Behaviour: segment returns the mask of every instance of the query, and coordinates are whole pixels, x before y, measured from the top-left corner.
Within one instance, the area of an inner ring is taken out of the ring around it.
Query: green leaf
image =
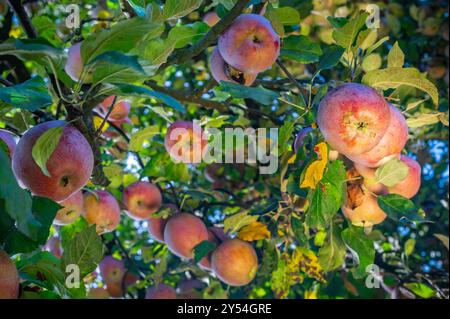
[[[154,136],[160,134],[160,131],[158,126],[154,125],[154,126],[147,127],[138,131],[132,135],[129,144],[129,150],[134,152],[138,152],[142,150],[143,145],[145,141]]]
[[[416,240],[412,238],[409,238],[405,243],[404,248],[404,252],[406,257],[410,256],[414,251],[416,243]]]
[[[217,247],[217,245],[213,242],[206,240],[203,241],[194,247],[194,259],[196,263],[200,261],[201,259],[205,257]]]
[[[109,29],[102,30],[100,33],[96,33],[91,35],[82,42],[81,49],[81,53],[82,59],[85,65],[91,63],[93,59],[102,54],[109,51],[118,51],[124,53],[126,53],[136,46],[141,41],[145,39],[147,41],[157,37],[163,32],[164,28],[161,24],[151,23],[147,19],[140,17],[136,17],[130,19],[124,20],[115,24]]]
[[[268,7],[264,16],[268,19],[271,25],[275,31],[280,37],[284,37],[285,33],[284,26],[279,15],[275,12],[275,10],[272,6],[268,6]]]
[[[319,249],[318,256],[319,263],[325,271],[331,271],[341,267],[344,262],[346,251],[345,243],[343,241],[341,237],[341,230],[338,225],[333,225],[330,229],[327,234],[327,238],[323,246]]]
[[[407,122],[408,127],[413,128],[417,128],[428,125],[432,125],[440,122],[440,117],[441,117],[443,113],[437,112],[434,112],[430,113],[421,113],[417,115],[415,114],[413,117],[407,118],[406,122]]]
[[[310,191],[308,195],[308,199],[310,204],[306,217],[306,222],[309,228],[326,228],[329,224],[334,216],[339,210],[345,198],[345,181],[346,177],[345,168],[342,161],[335,161],[329,164],[322,180],[315,189]]]
[[[278,153],[280,156],[288,149],[289,143],[288,143],[292,136],[295,125],[295,122],[285,121],[281,127],[279,131],[279,144],[278,142],[279,148],[279,153]]]
[[[187,15],[193,11],[198,9],[204,0],[182,0],[184,1],[176,0],[167,0],[164,6],[163,11],[163,16],[165,20],[172,20],[179,19]]]
[[[439,94],[435,85],[427,79],[415,68],[402,68],[394,67],[386,69],[378,70],[369,72],[363,77],[362,82],[367,85],[384,90],[397,88],[404,85],[414,87],[429,94],[436,105],[438,105],[439,99]]]
[[[294,234],[297,240],[300,244],[301,245],[307,242],[306,230],[305,223],[304,223],[298,218],[293,215],[291,217],[291,227]]]
[[[55,127],[49,129],[40,136],[34,145],[32,149],[32,156],[36,163],[40,168],[44,175],[50,177],[50,174],[47,169],[46,164],[48,160],[51,156],[58,145],[62,134],[63,133],[64,125],[59,126]]]
[[[128,84],[120,83],[122,84],[115,84],[113,89],[108,93],[115,93],[119,95],[128,96],[132,96],[144,98],[154,98],[171,107],[177,111],[183,113],[187,112],[186,111],[185,107],[178,101],[172,97],[166,94],[148,89],[144,87]]]
[[[422,298],[428,299],[436,296],[436,292],[430,287],[422,283],[405,283],[404,286],[418,296]]]
[[[227,233],[231,234],[237,232],[242,228],[258,220],[258,216],[254,216],[250,215],[249,216],[247,212],[241,212],[228,217],[224,220],[224,231]]]
[[[134,82],[145,79],[147,76],[137,57],[128,55],[115,51],[110,51],[101,54],[94,58],[90,64],[93,76],[92,84],[105,83]]]
[[[32,210],[34,218],[41,224],[36,240],[40,244],[45,244],[49,236],[51,226],[57,213],[63,206],[47,198],[43,197],[34,196],[32,199]]]
[[[12,107],[23,109],[25,109],[32,112],[52,105],[52,101],[51,97],[48,93],[48,89],[46,84],[43,79],[39,77],[35,77],[20,84],[9,87],[0,87],[0,101],[7,104]]]
[[[325,70],[332,68],[338,64],[341,58],[345,51],[345,49],[339,46],[329,46],[325,51],[323,55],[321,56],[317,67],[318,71]]]
[[[299,12],[295,9],[291,7],[281,7],[279,8],[275,8],[274,11],[278,16],[280,20],[281,23],[285,25],[296,25],[300,23],[300,16]]]
[[[342,47],[347,51],[351,51],[350,50],[355,42],[359,33],[365,26],[366,20],[369,14],[363,13],[352,19],[343,26],[333,31],[333,38],[336,42],[336,44]]]
[[[402,161],[397,158],[394,158],[383,165],[376,170],[375,175],[377,182],[381,183],[386,186],[391,187],[406,179],[408,175],[409,171],[409,167]]]
[[[64,251],[61,258],[63,270],[69,265],[78,265],[80,271],[80,275],[83,277],[96,269],[99,262],[102,260],[104,252],[104,247],[100,236],[96,232],[96,226],[93,225],[76,234],[74,238],[70,240],[64,248]]]
[[[260,86],[258,87],[249,87],[240,85],[234,83],[221,81],[220,86],[221,90],[230,94],[234,98],[245,99],[247,98],[252,99],[262,104],[267,105],[272,105],[274,101],[279,97],[278,93],[264,88]]]
[[[289,58],[297,61],[304,64],[314,63],[317,62],[322,54],[322,50],[319,44],[313,41],[312,41],[310,37],[299,35],[301,36],[290,36],[285,39],[281,52],[281,56]]]
[[[401,221],[408,220],[416,222],[423,222],[424,218],[419,214],[419,210],[414,203],[410,200],[400,195],[396,194],[390,194],[386,195],[382,195],[378,196],[377,200],[380,207],[390,218],[396,221]]]
[[[402,68],[405,62],[405,56],[398,43],[399,42],[396,42],[390,51],[388,55],[388,68]]]
[[[374,263],[375,255],[375,250],[373,242],[365,233],[363,228],[351,225],[349,228],[345,229],[342,233],[342,238],[346,244],[351,250],[358,263],[357,268],[353,272],[354,277],[358,279],[363,278],[367,275],[366,270],[367,266]]]
[[[35,39],[14,39],[8,40],[3,43],[0,43],[0,55],[14,55],[21,59],[25,61],[33,61],[47,68],[49,58],[56,60],[60,60],[63,58],[64,54],[62,50],[56,48],[50,43],[45,39],[41,38]]]
[[[168,36],[166,41],[174,43],[175,49],[183,48],[185,46],[193,43],[197,39],[205,35],[208,30],[208,26],[202,22],[198,22],[191,25],[181,25],[173,27],[169,32]]]

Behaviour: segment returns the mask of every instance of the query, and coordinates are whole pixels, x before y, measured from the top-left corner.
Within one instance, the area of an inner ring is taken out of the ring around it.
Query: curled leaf
[[[241,239],[247,241],[254,241],[259,240],[266,239],[270,238],[270,233],[266,225],[260,222],[254,222],[244,227],[239,231],[238,236]]]

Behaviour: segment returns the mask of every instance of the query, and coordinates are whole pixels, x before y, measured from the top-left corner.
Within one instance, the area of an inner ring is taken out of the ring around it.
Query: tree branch
[[[214,44],[217,39],[234,21],[242,12],[246,7],[250,0],[238,0],[235,6],[229,11],[228,15],[221,20],[221,21],[211,28],[209,32],[199,41],[195,44],[186,48],[175,51],[168,59],[168,61],[161,66],[159,70],[162,70],[173,64],[181,64],[198,55],[207,48]]]
[[[27,14],[20,0],[8,0],[9,3],[12,9],[13,9],[25,31],[25,32],[30,39],[34,39],[38,37],[38,35]]]

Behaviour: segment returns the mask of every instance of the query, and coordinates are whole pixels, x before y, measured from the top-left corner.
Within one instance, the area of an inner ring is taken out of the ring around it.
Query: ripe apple
[[[68,50],[68,56],[65,68],[66,73],[75,81],[77,82],[79,81],[83,83],[88,83],[92,82],[92,72],[89,68],[85,68],[82,60],[81,53],[81,43],[83,42],[79,42],[72,45]]]
[[[75,193],[60,203],[63,207],[58,211],[54,220],[54,225],[67,225],[72,223],[78,219],[80,215],[82,215],[84,207],[84,203],[83,196],[81,190]]]
[[[132,218],[136,220],[142,220],[149,219],[153,213],[157,212],[161,208],[162,200],[162,196],[160,191],[157,186],[148,182],[138,181],[126,187],[123,193],[123,202],[127,208],[127,214]]]
[[[52,236],[47,241],[44,247],[45,250],[48,251],[58,258],[61,258],[62,253],[62,249],[60,240],[56,237]]]
[[[210,27],[212,27],[217,24],[220,20],[220,18],[215,11],[211,11],[211,12],[206,13],[204,17],[203,16],[203,21]]]
[[[146,293],[145,299],[177,299],[177,297],[176,290],[172,287],[163,283],[161,283],[156,286],[149,288]]]
[[[131,108],[131,104],[125,100],[120,100],[117,98],[113,109],[108,118],[110,120],[114,122],[120,122],[117,124],[121,125],[125,120],[129,120],[128,116]],[[115,96],[110,96],[100,103],[97,108],[98,112],[101,116],[106,116],[114,100]]]
[[[357,185],[352,185],[348,187],[347,193],[348,194],[346,203],[342,206],[342,210],[345,216],[351,221],[353,225],[361,227],[371,227],[374,225],[379,224],[385,220],[387,216],[383,210],[379,206],[377,202],[377,198],[369,192],[362,189]]]
[[[402,181],[393,186],[388,188],[389,193],[402,195],[407,198],[411,198],[415,196],[418,192],[420,188],[421,184],[421,168],[418,162],[411,158],[407,156],[402,155],[400,159],[402,161],[409,167],[409,171],[407,177]]]
[[[280,38],[274,30],[268,19],[256,14],[242,14],[232,24],[219,38],[218,43],[218,47],[221,55],[226,62],[236,69],[246,73],[258,73],[267,70],[274,64],[280,53]]]
[[[229,239],[225,232],[221,228],[217,227],[209,227],[208,230],[208,240],[214,243],[218,246],[223,242]],[[202,269],[208,270],[212,270],[211,263],[212,253],[211,251],[208,255],[203,258],[202,258],[198,264]]]
[[[19,295],[19,275],[17,269],[15,265],[6,252],[0,250],[0,299],[17,299]]]
[[[115,298],[119,298],[123,297],[128,289],[128,287],[136,283],[139,279],[139,277],[132,273],[128,271],[127,271],[119,282],[106,282],[108,294],[112,297]]]
[[[377,91],[365,85],[354,83],[347,83],[328,93],[319,105],[317,123],[328,144],[335,150],[347,156],[362,154],[369,151],[378,144],[386,132],[390,123],[390,111],[388,103],[385,100]]]
[[[258,75],[256,73],[242,72],[232,67],[224,61],[217,47],[216,47],[211,55],[210,64],[211,73],[215,80],[219,83],[222,81],[230,82],[248,86],[252,85]]]
[[[168,129],[165,138],[165,148],[174,161],[186,163],[200,163],[207,146],[208,141],[206,136],[200,126],[199,126],[193,122],[183,121],[177,121],[172,123]]]
[[[6,130],[0,129],[0,140],[2,140],[6,145],[8,149],[7,148],[8,155],[12,158],[13,153],[16,146],[16,140],[14,135],[8,131]]]
[[[85,217],[89,224],[93,225],[94,224],[96,225],[97,233],[100,234],[111,232],[117,227],[120,222],[120,207],[117,201],[111,194],[106,191],[98,190],[93,193],[91,192],[86,192],[84,196],[84,211]]]
[[[105,256],[103,260],[99,264],[100,273],[105,282],[113,282],[120,283],[125,275],[126,269],[123,260],[119,260],[114,258],[115,257],[108,255],[110,256]]]
[[[156,217],[152,217],[147,221],[148,225],[148,229],[150,234],[155,240],[159,242],[164,243],[164,231],[168,218]],[[178,209],[175,205],[171,204],[167,204],[162,208],[166,209],[170,209],[171,213],[178,213]]]
[[[14,151],[12,161],[12,165],[14,173],[20,184],[29,189],[34,195],[46,197],[58,202],[62,201],[81,189],[88,181],[92,173],[94,162],[94,156],[90,145],[81,133],[71,125],[61,121],[50,121],[35,126],[26,132],[21,138]],[[51,177],[45,175],[36,163],[32,156],[32,149],[39,137],[50,128],[60,127],[64,125],[63,131],[58,144],[45,165]]]
[[[369,151],[358,155],[350,156],[348,157],[355,163],[357,163],[366,167],[371,167],[375,168],[383,165],[393,158],[398,157],[405,146],[408,139],[408,128],[405,117],[403,115],[395,106],[389,105],[391,115],[390,118],[390,123],[386,132],[377,145]]]
[[[194,247],[203,241],[208,239],[208,232],[205,225],[201,219],[191,214],[185,213],[180,213],[169,218],[164,231],[164,241],[172,253],[182,258],[191,259],[194,257]]]
[[[252,245],[239,239],[231,239],[224,242],[213,252],[211,260],[213,270],[220,280],[231,286],[241,286],[249,284],[255,277],[258,267],[258,260],[256,252]]]

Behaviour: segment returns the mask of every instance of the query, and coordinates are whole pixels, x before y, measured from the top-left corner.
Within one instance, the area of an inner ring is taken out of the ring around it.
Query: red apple
[[[200,163],[207,146],[208,141],[206,136],[200,126],[199,126],[193,122],[183,121],[176,121],[169,127],[165,137],[165,148],[174,161],[186,163]]]
[[[248,86],[252,85],[258,75],[255,73],[244,73],[232,67],[224,61],[218,49],[215,48],[211,56],[210,63],[210,67],[212,75],[219,84],[222,81],[231,82],[239,84]]]
[[[194,257],[194,247],[203,241],[208,239],[208,232],[205,225],[201,219],[191,214],[184,213],[180,213],[169,218],[164,231],[164,241],[172,253],[182,258],[191,259]]]
[[[148,225],[148,229],[150,234],[155,240],[159,242],[164,243],[164,231],[168,218],[165,219],[161,217],[152,217],[147,221]],[[178,213],[178,209],[175,205],[171,204],[166,204],[163,208],[165,209],[169,208],[172,212]]]
[[[280,38],[274,30],[268,19],[256,14],[241,14],[233,23],[219,38],[218,47],[221,55],[225,61],[236,69],[246,73],[258,73],[267,70],[274,64],[280,53]]]
[[[389,127],[379,143],[369,151],[358,155],[350,156],[348,157],[354,162],[367,167],[379,167],[383,165],[393,158],[398,157],[405,146],[408,139],[408,128],[405,117],[403,115],[395,106],[389,105],[391,114]]]
[[[255,277],[258,267],[258,261],[256,252],[252,245],[239,239],[231,239],[224,242],[213,252],[211,260],[212,265],[212,269],[220,280],[231,286],[241,286],[249,284]]]
[[[125,100],[120,100],[117,98],[113,109],[108,118],[110,120],[114,122],[120,122],[119,125],[123,123],[125,120],[129,120],[128,116],[131,108],[131,104]],[[115,96],[110,96],[100,103],[97,108],[99,115],[106,116],[114,100]]]
[[[88,293],[87,296],[88,299],[109,299],[110,297],[110,296],[107,290],[104,288],[96,287],[98,288],[91,288]]]
[[[66,72],[73,80],[77,82],[79,81],[83,83],[90,83],[92,80],[92,72],[89,68],[85,68],[81,55],[81,42],[79,42],[74,44],[69,48],[67,61],[65,67]]]
[[[74,194],[60,203],[63,207],[58,211],[53,224],[60,225],[67,225],[72,223],[77,220],[82,213],[83,213],[84,205],[83,195],[81,191],[79,191]]]
[[[305,139],[308,134],[314,130],[310,127],[305,127],[298,133],[294,142],[294,152],[297,153],[302,148]]]
[[[210,27],[212,27],[217,24],[220,20],[220,18],[215,11],[211,11],[211,12],[206,13],[204,17],[203,16],[203,21]]]
[[[107,290],[110,296],[114,298],[119,298],[123,297],[128,289],[128,287],[136,283],[139,279],[139,277],[132,273],[128,271],[127,271],[122,278],[120,282],[108,282],[106,283],[107,287]]]
[[[319,105],[317,123],[328,144],[335,150],[347,156],[362,154],[371,150],[378,144],[386,132],[390,123],[390,111],[388,103],[385,100],[377,91],[365,85],[354,83],[347,83],[328,93]]]
[[[84,211],[85,217],[89,224],[96,224],[97,233],[100,234],[111,232],[116,229],[116,228],[120,222],[120,209],[119,205],[117,201],[111,194],[106,191],[100,190],[96,190],[95,194],[91,192],[86,192],[84,196]]]
[[[127,208],[127,214],[132,218],[136,220],[142,220],[149,219],[153,213],[157,212],[161,208],[162,200],[162,196],[160,191],[156,185],[147,182],[139,181],[127,186],[123,193],[123,202]]]
[[[56,237],[52,236],[47,241],[44,247],[45,250],[48,251],[58,258],[61,258],[62,253],[62,249],[60,240]]]
[[[398,194],[403,196],[407,198],[411,198],[415,196],[418,192],[420,188],[421,184],[421,168],[419,164],[413,159],[407,156],[402,155],[400,159],[402,161],[409,167],[409,171],[406,179],[397,184],[392,187],[388,188],[389,193]]]
[[[207,286],[205,283],[197,279],[188,279],[190,280],[185,280],[180,282],[177,287],[179,292],[179,299],[202,299],[202,295],[201,290],[205,289]]]
[[[15,265],[6,252],[0,250],[0,299],[17,299],[19,295],[19,275],[17,269]]]
[[[14,135],[8,131],[6,130],[0,129],[0,140],[2,140],[6,145],[8,149],[8,155],[12,158],[13,153],[16,146],[16,140]]]
[[[116,259],[112,256],[105,256],[103,260],[99,263],[100,273],[105,282],[111,282],[120,283],[125,275],[126,269],[123,260]]]
[[[12,160],[12,166],[16,177],[20,183],[31,191],[34,195],[46,197],[58,202],[62,201],[81,189],[88,181],[92,173],[94,162],[94,158],[91,147],[82,134],[73,126],[62,121],[50,121],[38,125],[32,128],[25,133],[20,140],[15,149]],[[63,131],[58,144],[45,165],[51,177],[45,175],[36,163],[32,156],[32,149],[39,137],[50,128],[60,127],[64,125]]]
[[[161,283],[156,286],[149,288],[146,293],[145,299],[177,299],[177,297],[176,290],[172,287],[163,283]]]

